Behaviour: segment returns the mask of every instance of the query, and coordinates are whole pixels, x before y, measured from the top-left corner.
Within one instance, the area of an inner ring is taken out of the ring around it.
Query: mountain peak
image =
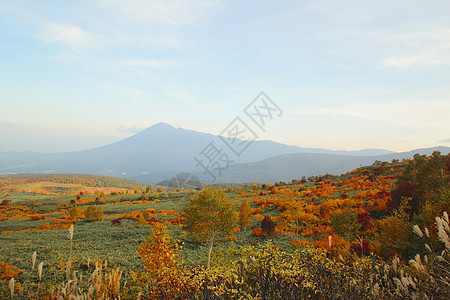
[[[173,126],[169,124],[164,122],[160,122],[155,124],[148,128],[160,128],[175,129],[175,127],[173,127]]]
[[[156,133],[161,133],[170,132],[176,130],[176,128],[169,124],[164,122],[160,122],[153,125],[137,133],[138,135],[142,134],[147,135],[145,134]]]

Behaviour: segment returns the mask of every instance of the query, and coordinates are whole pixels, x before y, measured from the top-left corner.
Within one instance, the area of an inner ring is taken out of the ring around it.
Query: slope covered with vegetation
[[[0,253],[0,295],[17,299],[29,298],[38,299],[101,299],[102,295],[107,299],[174,299],[310,299],[445,299],[450,293],[449,268],[450,234],[448,214],[450,210],[450,156],[436,153],[429,157],[417,155],[410,161],[379,162],[340,176],[327,175],[261,185],[254,184],[243,187],[191,190],[144,187],[131,194],[116,192],[110,194],[49,197],[42,197],[37,201],[7,201],[12,193],[5,197],[0,208],[0,238],[2,242]]]
[[[65,184],[78,184],[91,187],[112,187],[133,189],[136,188],[142,188],[146,186],[145,184],[132,180],[115,177],[83,174],[20,174],[16,175],[0,175],[0,187],[3,188],[12,185],[16,186],[21,184],[28,183],[43,182],[41,181]]]

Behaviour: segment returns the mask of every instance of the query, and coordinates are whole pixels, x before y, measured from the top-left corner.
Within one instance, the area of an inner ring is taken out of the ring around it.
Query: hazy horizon
[[[159,122],[150,126],[150,127],[139,130],[132,134],[123,138],[111,137],[89,137],[89,140],[84,137],[80,136],[79,139],[84,141],[91,142],[84,145],[88,145],[83,147],[83,144],[79,144],[77,139],[72,136],[69,137],[65,136],[56,136],[50,139],[46,145],[46,147],[53,146],[52,151],[42,151],[37,148],[37,150],[4,150],[0,149],[0,152],[16,152],[27,151],[39,153],[55,153],[88,150],[107,145],[117,142],[121,141],[155,125],[162,123],[167,124],[177,129],[193,130],[192,129],[186,128],[176,127],[166,122]],[[370,148],[348,149],[340,149],[322,148],[324,149],[336,151],[349,151],[375,149],[386,150],[396,152],[406,152],[418,149],[419,148],[415,148],[405,149],[400,151],[396,151],[388,148]],[[57,150],[61,143],[61,139],[66,139],[65,144],[63,150]],[[285,144],[291,146],[297,146],[303,148],[320,148],[318,147],[306,147],[299,145]],[[218,135],[214,133],[210,132],[202,132],[207,134]],[[267,140],[269,139],[255,139],[261,141]],[[434,147],[443,146],[441,145],[435,145]],[[29,140],[33,141],[32,136]],[[278,141],[269,140],[277,143]]]
[[[0,151],[62,152],[89,149],[118,141],[159,122],[166,122],[176,127],[219,135],[236,116],[244,116],[243,110],[263,90],[283,111],[283,115],[271,121],[264,130],[255,130],[260,140],[272,140],[284,144],[336,150],[385,149],[398,152],[436,146],[450,146],[450,26],[450,2],[378,1],[374,3],[355,1],[249,1],[245,2],[185,0],[151,1],[81,0],[56,4],[51,1],[0,1],[0,86],[1,90]]]

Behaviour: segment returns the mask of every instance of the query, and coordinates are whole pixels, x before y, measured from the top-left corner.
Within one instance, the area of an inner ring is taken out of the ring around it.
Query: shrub
[[[22,270],[16,268],[9,263],[5,264],[4,262],[0,262],[0,280],[9,280],[14,277],[18,277],[17,276]]]
[[[362,238],[359,239],[353,243],[352,242],[351,249],[359,256],[366,256],[370,254],[370,245],[368,241]]]
[[[263,234],[268,235],[274,235],[275,231],[275,225],[270,216],[265,216],[261,223],[261,227]]]
[[[103,211],[101,206],[88,206],[85,213],[85,218],[90,221],[99,221],[103,216]]]
[[[254,235],[258,237],[263,235],[263,232],[261,228],[254,228],[252,231],[253,235]]]
[[[372,219],[368,213],[366,212],[362,212],[364,213],[359,214],[357,220],[357,222],[361,225],[360,230],[365,231],[373,227],[372,220]]]

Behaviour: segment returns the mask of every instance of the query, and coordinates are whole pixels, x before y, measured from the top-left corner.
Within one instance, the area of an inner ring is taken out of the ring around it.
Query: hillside
[[[450,209],[447,193],[450,173],[450,157],[435,154],[432,158],[418,157],[411,161],[395,163],[383,163],[355,169],[340,176],[328,176],[262,185],[254,184],[242,187],[217,189],[225,196],[232,211],[243,211],[244,202],[249,203],[250,211],[240,216],[232,231],[214,243],[211,269],[205,270],[205,259],[208,248],[207,243],[200,243],[187,233],[186,219],[180,216],[187,206],[207,191],[175,189],[169,191],[159,188],[136,194],[114,193],[98,195],[64,196],[35,195],[33,199],[20,199],[23,194],[12,192],[6,195],[0,206],[0,237],[3,243],[0,249],[0,297],[9,296],[9,281],[14,277],[19,286],[29,286],[28,291],[17,289],[18,300],[26,292],[36,295],[67,281],[65,274],[69,253],[72,257],[71,270],[75,272],[70,278],[76,287],[70,292],[87,291],[96,279],[98,286],[106,289],[107,280],[123,271],[121,277],[115,277],[115,296],[120,294],[122,299],[136,299],[138,292],[151,296],[182,292],[190,296],[181,298],[212,299],[208,291],[219,290],[229,298],[233,293],[255,295],[265,293],[271,299],[281,294],[288,300],[298,294],[312,299],[320,286],[320,298],[329,299],[338,292],[346,299],[379,299],[390,299],[391,294],[400,295],[399,299],[408,298],[408,290],[395,290],[398,276],[415,276],[413,264],[407,265],[408,261],[427,254],[428,260],[421,263],[429,269],[441,270],[440,262],[448,263],[449,257],[436,258],[443,249],[434,227],[435,217],[447,218],[444,212]],[[441,300],[447,289],[417,275],[417,277],[401,277],[403,281],[412,279],[415,285],[414,293]],[[45,261],[40,292],[34,283],[38,275],[29,273],[31,256],[35,250],[37,254],[37,263]],[[429,228],[429,237],[422,239],[414,232],[423,232],[419,229]],[[154,274],[164,285],[147,286]],[[424,242],[431,244],[435,252],[425,251]],[[68,229],[73,225],[73,240],[67,238]],[[436,279],[443,278],[438,271],[432,274]],[[104,272],[100,280],[98,271],[101,265]],[[419,224],[420,228],[412,231],[413,224]],[[208,210],[202,208],[199,213],[207,214]],[[400,275],[406,271],[412,275]],[[214,275],[215,281],[207,280]],[[244,215],[247,221],[240,222]],[[154,266],[165,266],[162,270]],[[261,286],[261,280],[268,280]]]
[[[391,161],[394,159],[411,159],[415,154],[426,155],[431,155],[434,151],[438,151],[445,155],[450,153],[450,147],[434,147],[430,148],[418,149],[406,152],[374,156],[359,156],[341,155],[318,153],[303,153],[287,154],[252,163],[233,165],[218,178],[218,182],[258,182],[262,183],[266,182],[285,181],[306,177],[328,174],[339,175],[350,171],[361,166],[371,165],[376,161]],[[201,173],[193,173],[200,178],[204,178]]]
[[[38,194],[59,195],[63,194],[70,195],[75,195],[81,193],[93,193],[102,191],[106,193],[117,192],[134,192],[135,189],[142,190],[149,186],[140,182],[122,178],[82,174],[21,174],[19,175],[0,175],[0,195],[5,195],[12,192],[18,192]],[[154,189],[158,186],[152,186]]]

